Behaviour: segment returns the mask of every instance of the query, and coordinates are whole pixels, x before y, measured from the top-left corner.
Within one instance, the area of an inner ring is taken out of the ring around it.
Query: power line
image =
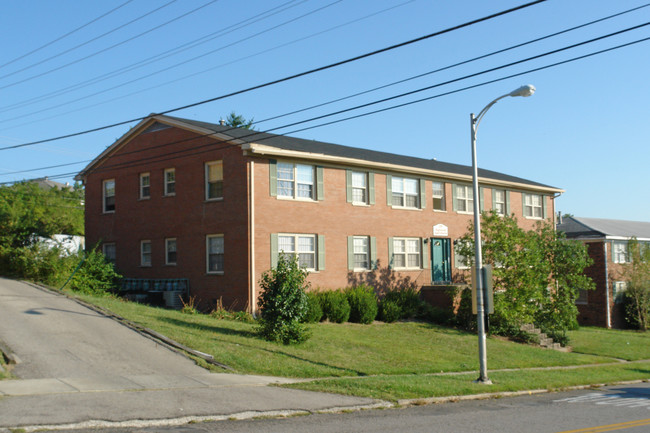
[[[217,31],[167,50],[160,53],[124,67],[119,68],[101,75],[42,95],[18,102],[0,108],[0,112],[5,112],[11,109],[23,107],[31,103],[43,101],[76,90],[83,88],[109,78],[113,78],[122,74],[177,54],[185,50],[193,48],[197,46],[245,27],[258,21],[264,19],[308,1],[309,0],[303,0],[295,5],[284,7],[297,1],[295,0],[290,0],[285,3],[275,7]]]
[[[327,65],[312,69],[254,86],[205,100],[160,112],[159,114],[166,114],[212,102],[267,87],[294,79],[326,70],[399,48],[409,45],[482,22],[520,10],[547,1],[545,0],[535,0],[535,1],[499,12],[439,31],[413,39],[350,58]],[[145,116],[73,133],[41,140],[9,146],[1,147],[0,150],[5,150],[19,148],[69,138],[103,130],[142,120],[149,116]]]
[[[32,68],[33,67],[41,64],[50,60],[61,56],[88,44],[89,44],[112,33],[152,14],[172,4],[178,0],[171,0],[171,1],[147,13],[124,24],[110,30],[96,37],[77,45],[62,52],[56,54],[47,58],[6,75],[0,77],[0,79],[6,78],[8,77]]]
[[[127,1],[94,19],[88,22],[81,26],[76,28],[61,36],[39,47],[1,65],[0,64],[0,69],[13,63],[39,51],[65,38],[90,25],[109,15],[114,12],[132,2],[134,0],[127,0]]]
[[[413,94],[477,76],[533,60],[610,37],[629,31],[649,25],[650,23],[647,23],[612,33],[545,53],[534,56],[494,68],[489,69],[408,92],[330,113],[325,115],[313,117],[302,121],[292,123],[262,131],[254,131],[247,135],[236,138],[240,140],[245,140],[250,137],[267,133],[279,129],[283,129],[344,113]],[[337,120],[287,132],[282,135],[290,134],[370,115],[422,102],[490,84],[572,62],[632,45],[649,40],[650,37],[638,40],[547,65],[477,84],[424,98]],[[156,156],[103,167],[103,169],[111,169],[116,167],[137,165],[141,162],[152,162],[152,159],[160,159],[157,162],[175,158],[177,154],[187,152],[187,149]],[[197,140],[212,135],[212,132],[207,134],[162,144],[156,144],[157,149],[170,145]],[[124,155],[148,151],[152,148],[144,148],[124,153]],[[206,147],[213,146],[212,142],[189,150],[194,150]],[[222,148],[213,147],[205,151],[211,151]],[[260,137],[254,141],[262,141],[267,138]],[[218,131],[224,133],[235,128]]]
[[[210,1],[192,10],[152,28],[105,48],[73,61],[49,70],[18,81],[7,85],[1,86],[0,89],[5,89],[49,74],[93,57],[122,45],[159,29],[165,26],[214,3],[219,0],[210,0]],[[172,0],[173,2],[178,0]]]

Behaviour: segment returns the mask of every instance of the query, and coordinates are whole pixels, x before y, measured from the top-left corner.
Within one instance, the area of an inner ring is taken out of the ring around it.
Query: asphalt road
[[[394,432],[433,433],[463,433],[467,432],[496,433],[596,433],[616,431],[627,433],[650,433],[650,385],[645,383],[598,389],[592,389],[509,398],[467,401],[395,409],[358,411],[349,413],[320,414],[279,419],[231,420],[166,427],[160,427],[74,430],[75,433],[208,433],[221,432],[244,433],[292,433],[302,432],[319,433],[344,432],[367,433]]]

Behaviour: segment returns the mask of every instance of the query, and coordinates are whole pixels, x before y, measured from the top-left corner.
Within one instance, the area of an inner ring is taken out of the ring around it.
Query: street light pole
[[[487,359],[485,325],[485,301],[484,284],[482,270],[482,254],[481,239],[480,216],[480,204],[478,180],[478,170],[476,146],[477,129],[482,119],[488,110],[499,100],[508,96],[520,96],[527,97],[532,95],[536,90],[534,86],[530,85],[524,85],[509,93],[496,98],[482,109],[476,117],[473,112],[470,115],[471,127],[471,143],[473,178],[473,206],[474,228],[475,258],[475,273],[477,308],[477,323],[479,350],[479,358],[480,374],[476,382],[486,384],[492,384],[487,375]]]

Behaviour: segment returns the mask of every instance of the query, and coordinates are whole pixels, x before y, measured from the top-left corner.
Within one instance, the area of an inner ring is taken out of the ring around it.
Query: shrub
[[[105,256],[94,250],[86,254],[85,260],[80,265],[70,280],[69,285],[72,290],[90,294],[106,294],[114,290],[121,276],[115,270],[112,263],[106,261]]]
[[[414,288],[408,287],[409,288],[400,289],[387,292],[383,300],[391,301],[398,305],[400,309],[400,319],[409,319],[415,317],[423,301],[420,300],[418,292]]]
[[[440,325],[448,325],[453,322],[454,318],[454,314],[450,310],[430,305],[424,301],[420,306],[416,317],[422,320]]]
[[[374,288],[366,285],[359,286],[353,287],[346,291],[347,299],[350,306],[350,312],[349,321],[356,323],[369,324],[373,322],[377,316],[378,308],[377,298],[374,291]]]
[[[392,323],[398,320],[401,316],[402,310],[399,304],[393,300],[384,298],[380,303],[379,314],[380,320],[381,320],[387,323]]]
[[[193,315],[199,314],[199,312],[197,308],[196,309],[195,297],[191,295],[186,303],[182,298],[181,301],[183,306],[180,311],[184,314],[188,314]]]
[[[346,322],[350,316],[350,305],[348,302],[346,294],[339,290],[334,291],[325,291],[320,293],[319,295],[324,316],[331,322],[340,323]]]
[[[305,290],[309,285],[305,282],[308,272],[300,268],[296,259],[290,259],[280,255],[276,268],[264,272],[260,281],[262,292],[258,301],[258,306],[260,310],[260,317],[258,331],[261,336],[270,341],[278,341],[286,344],[299,343],[309,338],[306,328],[301,321],[307,311],[307,297]]]
[[[307,292],[307,311],[303,319],[303,323],[315,323],[320,322],[323,318],[323,311],[319,297],[318,293],[311,292]]]

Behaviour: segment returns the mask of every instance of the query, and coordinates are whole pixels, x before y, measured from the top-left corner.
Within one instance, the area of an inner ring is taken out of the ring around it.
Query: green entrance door
[[[431,259],[432,281],[434,284],[447,283],[451,282],[451,265],[450,258],[451,260],[450,239],[448,238],[430,238],[431,252]]]

